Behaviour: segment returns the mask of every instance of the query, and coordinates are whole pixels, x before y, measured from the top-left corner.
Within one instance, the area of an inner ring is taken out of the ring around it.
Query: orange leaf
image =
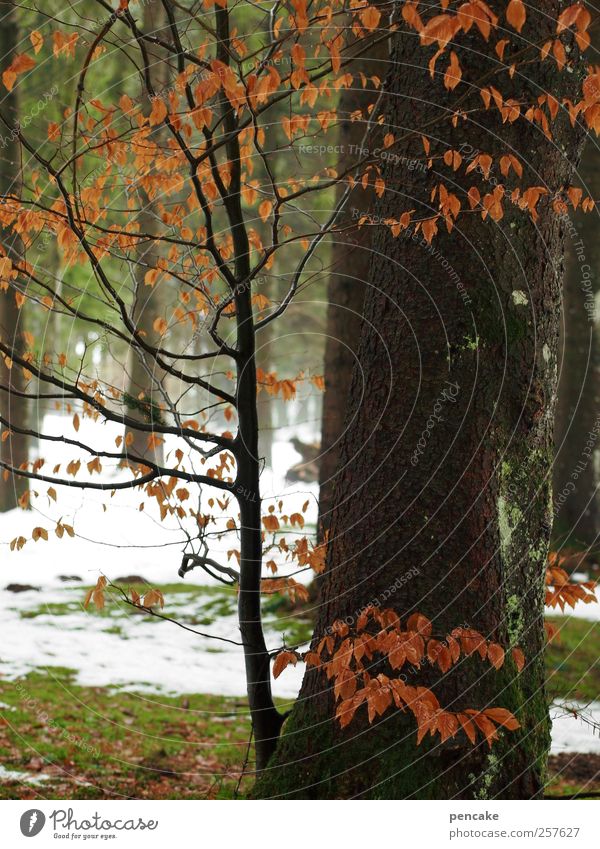
[[[476,733],[475,728],[470,717],[463,713],[458,713],[457,718],[463,730],[472,744],[474,744],[476,739]]]
[[[264,200],[260,205],[258,209],[259,215],[262,221],[266,222],[268,219],[272,209],[272,203],[268,200]]]
[[[274,514],[270,514],[262,517],[262,521],[264,526],[267,531],[275,532],[275,531],[279,530],[280,524],[278,519]]]
[[[444,87],[449,90],[454,90],[459,83],[462,77],[462,71],[456,53],[452,50],[450,56],[451,60],[444,77]]]
[[[520,648],[516,647],[512,649],[511,655],[519,672],[521,672],[524,667],[525,663],[525,658],[524,654]]]
[[[506,12],[506,18],[508,22],[516,31],[520,33],[526,20],[527,15],[525,7],[522,0],[510,0]]]
[[[35,30],[30,33],[30,40],[34,49],[34,53],[37,55],[42,48],[44,41],[43,37],[39,31]]]
[[[378,25],[382,14],[372,5],[361,11],[359,16],[362,23],[365,28],[370,31],[374,30]]]
[[[33,529],[32,536],[33,541],[38,541],[39,539],[48,540],[48,534],[47,530],[41,527],[37,527]]]
[[[490,748],[493,740],[497,739],[498,733],[493,723],[482,714],[479,713],[473,716],[473,720],[484,736]]]
[[[295,666],[297,662],[297,657],[294,652],[286,651],[282,651],[277,656],[273,665],[273,675],[276,680],[286,667],[291,664]]]
[[[505,654],[504,650],[498,643],[490,643],[488,647],[487,655],[494,668],[498,670],[501,668],[504,662]]]
[[[154,98],[152,108],[149,118],[149,123],[151,127],[159,124],[164,121],[168,113],[166,104],[159,98]]]
[[[485,715],[497,724],[510,730],[515,730],[521,727],[518,721],[511,712],[503,708],[489,708],[484,711]]]

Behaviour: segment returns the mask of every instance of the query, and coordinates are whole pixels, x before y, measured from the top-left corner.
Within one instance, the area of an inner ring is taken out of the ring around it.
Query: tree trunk
[[[551,469],[564,223],[547,201],[539,203],[537,222],[504,197],[502,221],[482,221],[481,212],[461,214],[451,234],[442,223],[431,246],[411,229],[395,239],[387,227],[377,228],[359,357],[361,370],[354,373],[328,557],[314,639],[318,640],[338,617],[354,623],[361,608],[370,603],[392,608],[403,618],[417,610],[432,620],[434,633],[446,634],[456,626],[471,627],[506,647],[521,647],[527,663],[519,675],[509,652],[499,672],[474,656],[462,660],[442,677],[428,665],[406,673],[412,684],[430,685],[446,709],[505,707],[517,715],[522,730],[502,734],[490,752],[483,741],[473,747],[462,733],[443,744],[429,736],[417,747],[413,715],[391,709],[369,726],[359,713],[343,732],[334,721],[331,686],[318,670],[307,671],[299,698],[267,773],[256,786],[256,795],[331,798],[532,798],[542,794],[550,728],[544,683],[543,583],[552,518]],[[419,47],[414,31],[397,33],[384,125],[402,140],[392,149],[400,158],[386,161],[386,192],[374,211],[381,221],[414,207],[416,219],[428,218],[437,210],[430,193],[440,182],[451,185],[467,209],[466,190],[477,184],[483,196],[494,189],[493,179],[512,188],[515,181],[500,176],[499,156],[509,151],[525,166],[521,186],[547,185],[551,193],[569,184],[571,164],[577,162],[580,138],[563,119],[553,126],[554,142],[523,118],[502,124],[497,110],[483,111],[477,86],[498,69],[492,38],[488,43],[473,31],[459,39],[463,82],[450,94],[441,86],[449,55],[443,56],[433,82],[427,65],[437,46]],[[504,97],[532,103],[545,91],[572,99],[583,78],[580,61],[571,73],[558,74],[555,62],[539,63],[539,50],[533,47],[526,75],[496,79]],[[525,32],[538,44],[553,35],[560,6],[554,0],[529,7]],[[495,157],[490,178],[445,166],[441,158],[448,148],[469,153],[469,147]],[[422,132],[430,134],[432,169],[422,169]],[[448,119],[458,102],[469,118],[452,127]],[[426,17],[442,12],[431,6]]]
[[[319,533],[321,538],[330,525],[336,475],[338,471],[340,442],[346,417],[351,379],[357,357],[362,325],[362,314],[371,256],[371,228],[351,225],[356,220],[355,209],[371,209],[375,195],[371,183],[366,191],[359,186],[351,194],[340,222],[346,230],[335,237],[331,252],[331,271],[328,282],[326,336],[324,362],[325,392],[323,397],[321,435],[321,453],[319,461]],[[340,174],[357,160],[357,149],[377,148],[375,132],[366,135],[368,117],[367,108],[377,100],[377,92],[370,78],[368,88],[357,87],[361,84],[358,78],[355,86],[342,89],[337,108],[338,119],[340,123],[338,136],[339,154],[337,169]],[[368,78],[377,77],[382,83],[387,73],[388,44],[388,40],[376,42],[364,59],[364,73]],[[359,109],[364,119],[351,121],[351,115]]]
[[[592,547],[600,534],[599,456],[600,448],[600,346],[596,299],[600,290],[600,241],[597,230],[598,220],[595,214],[586,215],[579,212],[566,219],[566,269],[563,293],[563,322],[562,355],[555,432],[557,451],[554,479],[556,529],[562,540],[573,540]],[[590,136],[586,143],[579,174],[586,193],[595,198],[600,197],[600,152],[597,139]]]
[[[273,469],[273,448],[275,440],[275,424],[274,407],[277,399],[267,393],[264,386],[257,396],[258,425],[259,429],[258,444],[258,455],[263,466]],[[261,332],[256,341],[256,367],[267,373],[274,371],[273,354],[273,344],[276,340],[274,332],[274,322],[270,322]],[[262,285],[260,291],[270,299],[273,295],[272,286],[267,282]]]
[[[164,414],[163,398],[158,387],[165,376],[153,357],[138,348],[130,347],[127,378],[128,382],[125,398],[126,411],[129,416],[142,422],[160,424]],[[157,267],[157,242],[151,239],[146,242],[140,242],[134,267],[135,289],[132,316],[138,330],[148,344],[158,348],[161,344],[161,335],[154,327],[155,319],[163,317],[166,299],[164,290],[165,280],[161,275],[153,287],[145,284],[145,277],[147,270]],[[157,200],[149,194],[145,186],[140,184],[136,192],[141,208],[138,214],[139,231],[153,237],[159,237],[162,227]],[[147,432],[132,428],[127,430],[127,448],[132,455],[146,458],[158,464],[163,465],[163,445],[159,443],[149,447]],[[162,38],[169,38],[166,14],[161,0],[152,0],[144,5],[144,31],[153,32]],[[167,87],[169,80],[169,62],[163,57],[155,62],[152,76],[157,96]],[[154,134],[160,135],[158,128]]]
[[[3,91],[1,112],[11,128],[2,125],[0,151],[0,197],[19,196],[21,183],[20,149],[17,133],[19,115],[18,84],[9,92]],[[0,415],[4,421],[12,422],[21,427],[27,427],[27,411],[25,399],[18,394],[24,392],[26,384],[21,368],[7,366],[4,359],[0,358]],[[22,312],[18,309],[13,288],[7,284],[6,288],[0,286],[0,337],[17,354],[22,355],[24,351]],[[13,3],[0,3],[0,14],[2,22],[0,29],[0,54],[5,68],[19,49],[19,31],[16,18],[16,9]],[[28,462],[29,438],[22,434],[11,433],[8,438],[0,440],[0,460],[15,467],[20,467]],[[17,506],[21,495],[28,489],[27,480],[3,471],[0,478],[0,511],[4,512]],[[1,243],[7,255],[16,259],[21,254],[21,243],[11,230],[2,228],[0,232]],[[3,423],[0,427],[3,436],[7,429]]]

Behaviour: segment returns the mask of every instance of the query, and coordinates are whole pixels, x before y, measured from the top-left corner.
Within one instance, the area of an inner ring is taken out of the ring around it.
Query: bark
[[[18,84],[9,92],[4,92],[2,100],[2,114],[9,126],[2,124],[0,151],[0,196],[19,196],[21,181],[20,147],[16,131],[19,117]],[[27,412],[25,399],[16,394],[24,391],[26,385],[22,370],[16,367],[8,368],[4,359],[0,358],[0,416],[6,421],[12,422],[21,427],[27,427]],[[16,303],[14,288],[0,288],[0,337],[18,356],[24,353],[23,316]],[[0,15],[2,22],[0,29],[0,54],[6,67],[18,50],[19,32],[14,3],[0,3]],[[0,441],[0,460],[17,468],[28,462],[29,439],[26,435],[13,433]],[[26,479],[3,472],[0,478],[0,511],[4,512],[17,506],[20,497],[28,488]],[[2,227],[0,233],[1,244],[8,256],[19,257],[21,250],[20,240],[10,229]],[[2,424],[1,431],[6,431]]]
[[[413,715],[391,710],[368,726],[362,713],[342,732],[334,720],[330,685],[317,670],[309,671],[277,752],[254,792],[260,797],[377,798],[531,798],[541,795],[550,727],[544,685],[543,583],[551,525],[551,471],[564,222],[542,202],[537,223],[505,199],[503,220],[483,222],[480,214],[464,213],[450,235],[442,224],[431,248],[412,232],[394,239],[387,227],[377,229],[359,354],[362,374],[355,370],[327,563],[315,632],[316,641],[338,617],[352,623],[368,602],[394,608],[402,618],[417,610],[433,620],[434,633],[445,634],[458,625],[471,627],[507,647],[520,645],[528,661],[519,675],[509,654],[500,672],[474,657],[464,659],[445,676],[435,675],[429,666],[406,672],[409,683],[431,686],[446,709],[506,707],[518,717],[522,730],[503,734],[490,752],[484,742],[473,747],[462,733],[444,744],[429,737],[417,748]],[[521,186],[547,185],[552,192],[567,184],[579,151],[579,136],[562,120],[553,127],[554,143],[525,120],[501,124],[497,112],[480,110],[479,93],[468,88],[498,68],[492,44],[472,32],[458,42],[464,82],[449,94],[441,84],[449,56],[445,55],[432,82],[427,65],[436,48],[418,47],[413,33],[400,32],[395,40],[391,94],[386,103],[385,125],[403,140],[393,148],[400,158],[385,167],[387,191],[374,212],[385,219],[415,207],[418,219],[431,215],[431,188],[452,181],[464,207],[469,186],[478,185],[483,195],[495,187],[480,175],[452,172],[440,161],[445,150],[467,144],[495,156],[491,178],[515,186],[500,176],[498,157],[509,149],[525,165]],[[576,48],[569,54],[577,64],[572,73],[558,74],[555,63],[539,63],[539,51],[533,47],[526,76],[501,74],[496,81],[504,96],[535,103],[541,90],[573,98],[583,76]],[[560,6],[552,0],[528,7],[527,31],[536,44],[551,37]],[[423,156],[420,135],[425,130],[431,137],[432,170],[419,170],[413,163]],[[468,118],[453,129],[448,119],[459,100]]]
[[[588,546],[594,545],[600,532],[599,460],[600,440],[600,345],[596,299],[600,290],[600,241],[598,237],[596,215],[577,212],[566,223],[566,270],[563,291],[563,338],[555,434],[557,453],[554,477],[556,528],[562,539],[570,539]],[[586,143],[579,174],[586,193],[595,198],[600,197],[600,152],[597,139],[589,135]]]
[[[323,397],[321,435],[321,455],[319,461],[319,532],[322,536],[330,526],[336,476],[338,471],[340,442],[344,429],[351,379],[357,356],[362,324],[362,314],[371,255],[371,229],[356,227],[356,215],[352,210],[372,208],[374,197],[372,182],[368,189],[356,188],[350,197],[339,223],[346,229],[336,237],[331,249],[331,273],[328,279],[326,336],[324,362],[325,392]],[[337,169],[341,173],[357,160],[356,148],[377,148],[376,134],[372,132],[365,137],[368,124],[367,108],[377,100],[377,92],[370,79],[368,88],[353,87],[342,89],[337,110],[340,123],[338,139],[339,155]],[[385,80],[389,46],[387,41],[376,41],[364,60],[363,70],[366,76]],[[359,109],[364,119],[351,121],[351,115]]]

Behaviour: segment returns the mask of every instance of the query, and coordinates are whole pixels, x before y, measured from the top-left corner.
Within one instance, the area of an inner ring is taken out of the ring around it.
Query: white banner
[[[268,849],[280,844],[283,849],[304,849],[318,840],[319,846],[345,845],[375,848],[383,843],[394,846],[422,846],[428,849],[501,847],[550,846],[556,849],[597,849],[600,844],[599,805],[593,801],[494,802],[400,801],[359,802],[301,801],[246,802],[242,801],[37,801],[5,801],[0,804],[0,825],[1,845],[9,848],[26,845],[37,847],[72,844],[129,847],[197,848],[228,849],[237,844]]]

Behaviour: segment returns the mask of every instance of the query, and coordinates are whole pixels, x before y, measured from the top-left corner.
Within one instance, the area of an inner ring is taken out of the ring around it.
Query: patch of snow
[[[554,703],[551,707],[550,713],[552,721],[552,735],[551,754],[557,754],[564,752],[600,753],[600,735],[591,724],[574,715],[559,704]],[[576,709],[586,718],[600,727],[600,702],[585,704],[569,700],[568,706]]]
[[[596,622],[600,621],[600,603],[593,602],[588,604],[581,602],[574,609],[566,607],[564,613],[558,608],[545,607],[545,616],[557,617],[573,618],[585,620],[592,622]]]
[[[101,686],[110,684],[157,692],[199,692],[241,696],[246,690],[242,647],[194,635],[168,622],[158,622],[120,607],[114,616],[99,617],[77,610],[58,616],[44,614],[26,619],[19,615],[48,603],[83,602],[84,588],[79,581],[61,581],[60,576],[78,576],[85,585],[94,583],[102,572],[111,580],[134,573],[155,584],[182,582],[182,587],[208,585],[215,582],[199,568],[181,579],[177,576],[187,532],[193,539],[197,533],[194,520],[169,517],[162,523],[155,501],[147,499],[144,511],[139,511],[140,491],[103,492],[56,486],[57,503],[47,495],[48,485],[37,482],[29,511],[17,509],[0,515],[0,616],[3,623],[1,674],[12,679],[40,667],[62,666],[76,670],[78,684]],[[299,458],[289,442],[277,441],[273,447],[275,471],[265,468],[260,478],[265,509],[281,499],[288,515],[309,504],[304,514],[307,525],[316,526],[318,484],[286,484],[285,473]],[[71,434],[71,419],[56,414],[45,417],[43,431],[50,434],[65,434],[103,450],[115,450],[115,440],[123,431],[113,424],[97,425],[82,417],[78,432]],[[91,458],[85,452],[57,443],[44,444],[45,471],[78,458],[84,463]],[[304,669],[290,666],[274,684],[275,695],[282,697],[296,697]],[[238,641],[240,637],[235,615],[219,617],[210,626],[191,625],[197,630]],[[193,599],[193,609],[186,605],[190,598],[173,596],[167,600],[166,615],[202,614],[201,599]],[[226,563],[228,550],[238,546],[232,534],[211,543],[211,556]],[[278,561],[280,575],[293,574],[296,580],[307,582],[313,577],[309,571],[297,575],[297,563],[286,564],[278,553],[269,552],[268,558]],[[59,519],[73,526],[76,537],[56,538],[54,528]],[[282,645],[282,633],[267,628],[267,643],[271,649]],[[36,525],[48,529],[49,541],[32,542],[31,533]],[[237,518],[237,503],[233,499],[218,521],[224,526],[228,518]],[[14,593],[3,591],[9,583],[28,584],[40,589]],[[105,466],[104,477],[117,482],[129,473]],[[204,486],[201,510],[209,513],[208,497],[223,494]],[[21,535],[29,541],[21,551],[10,551],[10,541]],[[281,529],[290,544],[300,533],[298,527]],[[177,438],[167,438],[166,454],[182,444]],[[122,633],[109,633],[117,627]]]
[[[0,766],[0,782],[18,781],[36,785],[51,779],[52,776],[41,774],[43,773],[36,774],[8,769],[1,765]]]
[[[81,609],[59,615],[45,614],[22,618],[21,614],[48,604],[71,602],[83,603],[84,589],[80,586],[59,591],[50,587],[43,593],[23,593],[7,599],[8,593],[0,593],[0,614],[3,624],[2,660],[0,670],[4,679],[13,679],[41,667],[67,667],[76,671],[76,683],[87,686],[117,686],[138,691],[173,693],[198,692],[238,696],[246,691],[242,647],[189,633],[171,622],[159,621],[120,605],[107,616],[96,616]],[[193,624],[195,630],[236,641],[240,640],[236,615],[217,616],[211,625]],[[285,698],[297,696],[304,668],[290,667],[274,684],[275,695]],[[194,597],[193,603],[183,604],[174,596],[167,598],[164,613],[185,622],[191,614],[202,615],[202,597]],[[283,635],[266,624],[267,645],[273,649],[281,645]]]

